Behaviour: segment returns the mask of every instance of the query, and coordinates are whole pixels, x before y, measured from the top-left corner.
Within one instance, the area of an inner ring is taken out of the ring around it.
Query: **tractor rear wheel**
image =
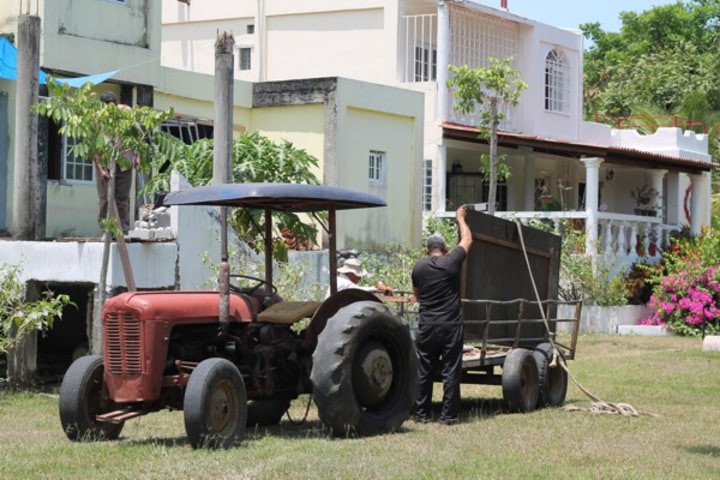
[[[97,355],[82,356],[74,361],[64,375],[59,394],[59,409],[61,424],[65,433],[70,440],[77,441],[88,441],[111,440],[117,439],[125,422],[113,423],[96,421],[96,415],[111,411],[114,405],[108,396],[103,379],[104,370],[102,357]]]
[[[370,435],[396,431],[409,416],[417,393],[417,363],[415,349],[407,322],[382,303],[371,301],[360,301],[343,307],[330,319],[320,335],[314,352],[311,376],[314,400],[317,405],[320,418],[337,436]]]
[[[539,381],[537,364],[533,352],[524,348],[517,348],[510,351],[503,364],[502,381],[503,397],[508,411],[526,413],[534,410],[537,406],[539,393]]]
[[[190,376],[186,389],[183,408],[186,432],[192,448],[227,449],[231,447],[244,436],[247,418],[247,394],[243,379],[237,367],[228,360],[220,358],[210,358],[199,363]]]

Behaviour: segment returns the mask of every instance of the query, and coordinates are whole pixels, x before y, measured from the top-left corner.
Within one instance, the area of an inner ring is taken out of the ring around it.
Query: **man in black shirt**
[[[440,362],[443,382],[443,399],[440,422],[447,425],[459,423],[460,383],[463,342],[463,328],[460,297],[460,280],[461,268],[472,242],[472,234],[466,222],[466,210],[463,205],[456,212],[456,219],[459,227],[460,239],[458,246],[449,253],[444,240],[440,235],[434,234],[427,238],[425,249],[427,257],[418,261],[411,272],[414,294],[420,305],[420,314],[416,344],[418,360],[419,391],[416,403],[415,420],[424,423],[431,421],[431,408],[433,384],[433,373]]]

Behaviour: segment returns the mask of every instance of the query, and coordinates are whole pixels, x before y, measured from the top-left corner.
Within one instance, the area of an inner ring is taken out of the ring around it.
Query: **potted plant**
[[[630,191],[630,196],[636,202],[635,215],[651,216],[655,216],[659,207],[656,203],[656,200],[660,193],[654,188],[648,184],[644,184]]]

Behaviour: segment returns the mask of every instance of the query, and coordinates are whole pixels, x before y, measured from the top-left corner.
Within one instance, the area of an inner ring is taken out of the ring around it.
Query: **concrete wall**
[[[7,220],[10,216],[9,204],[11,204],[12,192],[9,179],[12,178],[10,171],[9,159],[10,155],[10,131],[9,122],[11,118],[10,111],[9,94],[2,88],[11,82],[0,80],[0,231],[10,229]]]
[[[41,44],[40,64],[44,68],[83,75],[104,72],[121,68],[114,79],[139,84],[156,85],[159,70],[161,5],[155,0],[133,0],[124,5],[107,1],[87,0],[74,0],[70,2],[51,0],[38,0],[31,3],[30,13],[41,16],[43,36]],[[0,32],[7,33],[16,31],[19,5],[24,5],[23,13],[28,13],[26,3],[13,0],[0,0]]]
[[[155,108],[163,110],[172,107],[176,115],[193,117],[203,119],[214,120],[215,80],[213,75],[198,74],[172,68],[163,67],[160,71],[159,80],[154,93]],[[233,86],[234,106],[233,118],[236,131],[243,130],[249,123],[250,110],[252,106],[252,84],[241,81],[236,81]]]
[[[252,49],[252,69],[248,71],[235,70],[235,78],[250,81],[266,81],[329,76],[340,76],[376,81],[386,81],[388,58],[392,60],[391,79],[395,78],[395,43],[385,30],[387,23],[397,24],[397,19],[388,17],[388,12],[396,12],[394,2],[379,0],[335,0],[331,2],[319,2],[311,0],[275,0],[271,2],[240,2],[229,0],[217,0],[200,4],[183,4],[174,0],[162,0],[163,44],[163,65],[205,73],[213,72],[212,53],[217,30],[232,31],[238,48],[245,47]],[[248,33],[248,25],[254,25],[254,33]]]
[[[22,278],[27,281],[32,280],[46,282],[69,283],[98,283],[102,258],[103,242],[58,242],[0,241],[0,264],[22,265]],[[127,244],[137,288],[173,288],[175,284],[175,266],[178,249],[174,242],[168,243],[135,243]],[[116,244],[112,244],[107,283],[109,288],[126,286],[125,280]]]

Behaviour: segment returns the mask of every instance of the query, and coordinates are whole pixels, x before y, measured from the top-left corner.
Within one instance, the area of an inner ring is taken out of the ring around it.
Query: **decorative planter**
[[[662,336],[671,334],[664,325],[619,325],[618,328],[617,333],[621,335],[639,335],[658,336]]]

